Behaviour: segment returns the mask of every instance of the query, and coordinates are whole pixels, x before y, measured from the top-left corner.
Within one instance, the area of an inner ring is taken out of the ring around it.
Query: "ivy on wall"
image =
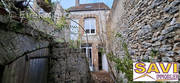
[[[124,55],[114,55],[114,53],[112,52],[108,53],[108,55],[107,56],[110,61],[115,63],[115,66],[118,73],[121,72],[125,73],[125,77],[129,80],[127,81],[131,83],[132,81],[133,83],[133,69],[132,71],[133,67],[133,62],[130,56],[128,49],[128,47],[125,41],[124,40],[124,39],[120,33],[117,33],[115,37],[120,38],[120,40],[119,44],[121,45],[124,52]],[[123,82],[122,79],[116,79],[117,82]],[[121,58],[117,57],[120,56],[121,56]]]
[[[122,38],[124,37],[120,34],[122,33],[116,33],[115,37],[119,39],[120,40],[118,40],[121,47],[124,53],[125,54],[118,54],[118,55],[112,52],[108,53],[107,56],[110,61],[115,63],[115,68],[118,74],[119,73],[121,72],[124,73],[126,78],[128,79],[128,83],[133,83],[133,61],[129,53],[128,46],[126,42],[125,43],[125,38]],[[157,57],[159,53],[159,51],[154,49],[151,49],[150,55],[151,57],[150,59],[146,60],[144,58],[139,61],[148,62],[152,62],[156,59],[154,58]],[[116,79],[117,83],[121,82],[122,83],[123,81],[123,79],[117,78]],[[137,82],[140,83],[145,83],[143,82]],[[155,82],[158,83],[163,83],[161,82]]]

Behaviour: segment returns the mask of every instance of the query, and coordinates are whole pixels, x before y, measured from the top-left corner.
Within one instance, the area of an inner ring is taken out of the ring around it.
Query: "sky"
[[[80,4],[90,3],[103,2],[108,6],[111,8],[113,3],[113,0],[80,0]],[[59,1],[61,5],[64,9],[66,9],[70,7],[75,6],[75,0],[52,0],[55,1]]]

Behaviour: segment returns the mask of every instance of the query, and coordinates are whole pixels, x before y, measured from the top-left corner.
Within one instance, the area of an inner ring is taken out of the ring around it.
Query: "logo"
[[[178,74],[179,76],[178,69],[178,63],[173,62],[171,63],[167,63],[163,62],[157,63],[159,62],[153,63],[154,62],[150,63],[136,62],[137,63],[133,63],[133,81],[178,81]]]

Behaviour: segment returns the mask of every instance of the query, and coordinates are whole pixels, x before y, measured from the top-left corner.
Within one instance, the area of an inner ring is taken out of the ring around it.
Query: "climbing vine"
[[[64,29],[62,28],[66,27],[67,23],[68,24],[66,20],[66,18],[67,17],[63,16],[57,21],[56,25],[58,29]]]
[[[132,82],[133,80],[133,69],[132,71],[133,67],[133,62],[129,53],[127,44],[126,43],[124,39],[120,33],[117,33],[115,37],[120,38],[120,40],[119,44],[121,45],[124,52],[124,55],[120,55],[121,57],[122,58],[116,57],[119,55],[114,55],[114,53],[112,52],[108,53],[107,58],[108,56],[109,60],[115,63],[115,66],[118,73],[121,71],[121,72],[125,73],[126,78],[127,76],[128,82]],[[117,80],[115,81],[122,82],[122,80],[115,79]]]
[[[80,40],[70,40],[69,43],[69,48],[79,48],[80,46]]]

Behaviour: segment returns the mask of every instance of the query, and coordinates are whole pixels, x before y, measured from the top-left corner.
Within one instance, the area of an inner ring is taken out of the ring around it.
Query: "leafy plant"
[[[153,49],[152,48],[150,56],[151,55],[153,57],[157,56],[158,55],[158,51]]]
[[[118,58],[114,55],[111,53],[110,52],[107,56],[109,60],[115,63],[116,70],[119,72],[120,71],[124,73],[125,73],[125,75],[128,79],[129,82],[132,82],[133,72],[132,73],[133,65],[133,61],[126,56],[125,56],[122,58]],[[117,78],[116,80],[118,80]]]
[[[152,58],[151,57],[150,62],[152,62],[154,58],[158,55],[159,52],[157,50],[153,49],[151,49],[150,55]]]
[[[67,25],[66,19],[63,15],[57,22],[56,24],[57,28],[61,29],[65,27],[65,25]]]
[[[123,36],[119,33],[118,33],[114,36],[120,38],[120,43],[119,44],[121,45],[124,52],[124,56],[121,57],[123,58],[116,57],[119,55],[114,55],[113,52],[108,53],[107,57],[108,57],[109,60],[115,63],[115,66],[117,71],[121,71],[121,72],[125,73],[125,75],[130,83],[131,82],[133,81],[133,69],[132,71],[133,67],[133,62],[131,58],[128,50],[128,46],[127,45],[125,41],[124,43],[124,39]]]
[[[13,30],[17,32],[21,32],[21,30],[22,30],[24,26],[20,23],[16,21],[11,21],[13,22],[10,22],[9,26],[11,30]]]
[[[102,48],[99,49],[99,51],[103,54],[107,52]]]
[[[118,37],[122,38],[122,35],[120,33],[116,33],[115,37]]]
[[[45,3],[50,4],[50,0],[45,0]]]
[[[80,40],[70,40],[69,43],[69,48],[79,48],[80,44]]]
[[[63,43],[65,41],[61,39],[57,39],[54,41],[61,43]]]
[[[143,59],[141,60],[144,62],[150,62],[149,58],[148,60],[144,59]]]
[[[3,4],[0,0],[0,8],[3,8]]]
[[[43,18],[43,20],[44,20],[50,24],[52,24],[53,26],[54,23],[51,18],[47,17]]]

